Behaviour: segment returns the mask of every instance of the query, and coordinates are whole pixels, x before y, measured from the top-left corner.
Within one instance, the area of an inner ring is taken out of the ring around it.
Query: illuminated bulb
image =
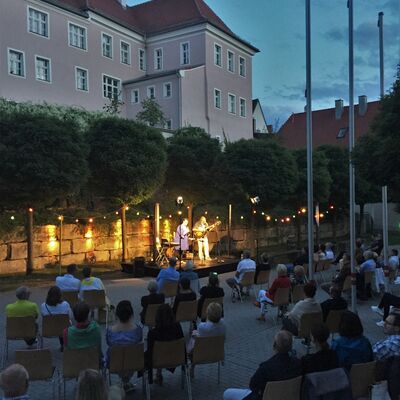
[[[253,214],[256,214],[257,213],[256,210],[253,210]]]
[[[299,214],[301,214],[301,211],[296,212]]]
[[[191,206],[187,206],[187,209],[191,208],[189,207]]]
[[[178,215],[182,215],[182,212],[180,211],[178,211]]]
[[[33,209],[31,208],[28,209],[29,212],[33,212]]]
[[[290,222],[290,218],[288,217],[285,218],[286,222]]]
[[[138,217],[140,213],[138,212],[136,214]]]
[[[160,216],[159,218],[161,221],[162,217],[162,216]]]
[[[302,208],[301,211],[302,213],[306,213],[307,209],[306,211],[306,208]]]
[[[79,219],[76,219],[75,222],[78,223],[79,221]]]
[[[103,219],[106,219],[106,216],[104,216]]]
[[[334,206],[332,205],[328,208],[333,209],[334,209]]]
[[[114,213],[117,215],[120,213],[117,211]]]
[[[276,219],[273,221],[277,222],[279,220]]]
[[[281,222],[284,223],[286,221],[283,219],[281,219]]]
[[[16,218],[13,216],[11,216],[10,219],[13,220]]]
[[[242,216],[239,218],[243,220],[245,218]]]
[[[89,223],[93,223],[93,218],[89,218]]]
[[[260,214],[265,215],[265,213],[263,212]]]
[[[266,218],[267,221],[270,221],[271,219],[270,215],[269,217],[268,215]]]
[[[172,218],[172,215],[170,213],[169,218]]]
[[[147,218],[150,218],[150,215],[147,215]]]
[[[219,216],[216,216],[216,219],[219,219]]]
[[[125,209],[127,212],[129,210],[129,206],[126,206]]]
[[[291,216],[294,218],[297,216],[293,215]]]
[[[206,215],[209,213],[206,211],[203,213]]]
[[[318,216],[321,218],[325,217],[324,216],[324,214],[322,213]]]

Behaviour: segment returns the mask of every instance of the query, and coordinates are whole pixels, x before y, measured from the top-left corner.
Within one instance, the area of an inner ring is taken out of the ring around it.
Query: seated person
[[[250,257],[250,251],[244,249],[242,256],[242,260],[238,264],[234,278],[227,278],[226,282],[232,289],[236,289],[242,291],[241,282],[245,273],[249,271],[256,271],[256,263]]]
[[[304,268],[302,265],[296,265],[294,268],[292,277],[290,278],[292,289],[297,285],[304,285],[307,281]]]
[[[321,325],[316,325],[311,328],[311,340],[315,347],[315,353],[306,355],[302,357],[302,369],[304,375],[309,373],[326,371],[331,369],[338,368],[339,364],[337,356],[335,352],[329,348],[327,341],[330,335],[330,332],[326,325],[320,324]]]
[[[80,289],[81,282],[79,279],[75,278],[75,276],[77,269],[77,265],[75,264],[69,264],[67,267],[67,273],[63,275],[65,276],[60,276],[56,277],[56,286],[58,286],[59,287],[61,291],[79,291]]]
[[[190,286],[192,290],[196,293],[198,293],[200,289],[200,286],[199,277],[197,273],[193,271],[194,265],[192,260],[188,260],[185,265],[185,269],[180,272],[180,279],[184,278],[188,278],[190,281]]]
[[[244,399],[255,400],[262,400],[265,387],[268,382],[285,380],[294,378],[302,374],[301,361],[295,357],[292,356],[292,340],[293,342],[292,333],[281,330],[275,335],[273,347],[275,354],[268,360],[260,364],[257,370],[250,380],[249,389],[229,389],[225,390],[223,397],[224,400],[240,400]]]
[[[394,271],[398,271],[399,267],[399,263],[398,250],[396,249],[392,249],[391,252],[391,254],[388,261],[389,267],[390,270]]]
[[[264,252],[264,253],[261,254],[261,263],[258,263],[256,266],[256,270],[254,280],[254,282],[256,285],[258,276],[261,271],[270,271],[271,269],[271,263],[270,265],[268,254]]]
[[[36,303],[29,301],[30,292],[27,286],[22,286],[17,288],[15,293],[17,298],[16,302],[6,305],[5,312],[7,317],[32,317],[36,320],[39,315],[39,309]],[[37,343],[37,339],[35,336],[34,338],[24,339],[27,345],[31,346]]]
[[[384,322],[388,316],[390,312],[391,307],[398,308],[400,308],[400,297],[394,295],[389,293],[384,293],[384,294],[378,306],[371,306],[371,310],[379,314],[380,315],[384,318],[380,321],[375,324],[380,327],[384,327]]]
[[[167,268],[163,269],[161,269],[156,279],[158,286],[158,291],[159,293],[163,286],[166,281],[178,282],[180,277],[179,273],[175,269],[177,262],[177,261],[176,257],[172,257],[170,258],[169,259],[169,264]]]
[[[29,382],[29,376],[28,372],[25,367],[19,364],[13,364],[4,369],[0,374],[0,388],[2,389],[4,396],[3,400],[29,400],[28,392]]]
[[[210,273],[208,282],[208,286],[203,286],[200,290],[200,297],[198,301],[198,316],[200,319],[205,298],[219,298],[224,297],[224,290],[219,285],[218,273]],[[223,316],[223,309],[222,314]]]
[[[176,316],[177,308],[178,310],[178,305],[180,302],[191,301],[196,300],[196,293],[191,290],[190,285],[190,280],[187,278],[181,278],[179,282],[178,292],[175,298],[173,307],[173,311]]]
[[[302,247],[304,248],[301,248],[300,254],[297,256],[293,263],[293,265],[301,265],[308,264],[309,261],[308,256],[308,250],[306,247]]]
[[[376,263],[374,259],[374,253],[371,251],[366,251],[364,254],[364,258],[365,260],[360,266],[356,276],[357,284],[357,288],[358,296],[360,300],[365,300],[369,297],[372,297],[372,289],[370,284],[365,285],[365,272],[375,272],[376,268]]]
[[[381,340],[374,344],[372,348],[375,359],[378,360],[387,359],[391,357],[400,357],[400,314],[396,313],[390,313],[386,318],[384,322],[384,332],[389,338]]]
[[[356,364],[369,362],[373,360],[372,346],[367,338],[363,334],[363,327],[360,319],[357,314],[350,311],[344,311],[339,326],[339,337],[332,340],[331,347],[337,354],[340,367],[343,367],[349,370],[352,364]]]
[[[79,296],[82,301],[83,299],[83,293],[84,291],[93,290],[104,290],[105,292],[105,288],[103,283],[100,278],[95,277],[91,276],[92,271],[90,266],[85,266],[82,270],[82,274],[84,278],[81,282],[80,291]]]
[[[321,304],[322,313],[323,317],[323,321],[326,322],[328,315],[331,310],[346,310],[348,306],[348,304],[346,300],[341,296],[341,291],[339,287],[333,284],[330,288],[330,294],[331,298],[326,300],[323,302]]]
[[[156,281],[153,280],[148,282],[147,288],[149,292],[149,295],[144,296],[141,298],[141,302],[142,310],[140,313],[141,323],[144,324],[145,322],[145,317],[147,306],[151,304],[163,304],[165,300],[165,296],[161,293],[157,293],[158,289],[158,286]]]
[[[324,244],[320,244],[315,253],[317,255],[315,261],[325,260],[327,259],[326,250],[326,245]]]
[[[332,262],[335,258],[333,250],[332,251],[333,244],[329,242],[328,241],[325,245],[325,260],[332,260]]]
[[[107,386],[101,372],[93,369],[84,369],[79,374],[76,391],[76,400],[96,399],[97,400],[110,400],[108,387]],[[118,400],[122,399],[118,396]]]

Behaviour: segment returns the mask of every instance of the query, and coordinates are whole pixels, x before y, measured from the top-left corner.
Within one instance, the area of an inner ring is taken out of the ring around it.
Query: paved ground
[[[250,378],[260,362],[264,361],[272,355],[272,345],[274,335],[280,327],[271,317],[276,317],[276,309],[272,310],[270,316],[266,322],[255,321],[259,310],[252,305],[252,300],[247,299],[242,303],[231,303],[230,296],[230,290],[225,283],[226,278],[233,276],[233,272],[220,275],[221,284],[226,293],[225,306],[225,320],[227,327],[226,352],[225,366],[221,368],[221,383],[217,385],[217,365],[198,366],[192,385],[193,399],[202,400],[222,399],[222,392],[229,387],[247,387]],[[106,281],[107,292],[113,304],[117,304],[120,300],[127,299],[131,300],[134,306],[135,316],[138,316],[140,309],[140,297],[145,294],[149,278],[133,279],[127,279]],[[187,392],[180,389],[180,371],[176,371],[174,375],[164,371],[164,386],[151,385],[151,391],[152,399],[174,400],[187,399]],[[379,320],[379,316],[370,311],[370,305],[377,304],[378,298],[358,305],[359,314],[364,324],[366,336],[374,343],[383,337],[382,329],[376,326],[375,322]],[[33,382],[29,390],[30,395],[33,400],[52,400],[51,383],[42,382]],[[61,367],[61,354],[58,350],[59,346],[57,339],[47,339],[44,345],[52,350],[56,366]],[[39,304],[45,300],[48,287],[38,287],[32,289],[31,299]],[[0,309],[4,310],[5,305],[14,301],[14,292],[0,293]],[[14,349],[24,349],[24,342],[10,342],[10,351],[9,364],[13,359]],[[73,399],[75,382],[67,382],[67,399]],[[295,348],[299,356],[303,355],[305,351],[299,340],[295,340]],[[5,332],[5,322],[4,313],[0,314],[0,332]],[[130,399],[142,399],[141,389],[138,389]],[[319,290],[317,296],[320,301],[327,298],[326,292]],[[3,353],[4,335],[0,334],[0,349]],[[206,284],[206,278],[202,278],[201,285]],[[188,325],[184,324],[184,331],[188,332]],[[274,279],[273,273],[270,280]]]

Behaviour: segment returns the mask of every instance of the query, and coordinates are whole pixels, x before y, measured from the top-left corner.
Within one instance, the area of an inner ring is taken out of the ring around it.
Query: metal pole
[[[355,225],[355,178],[354,165],[352,159],[352,153],[354,146],[354,61],[353,38],[353,0],[348,0],[349,36],[349,184],[350,200],[349,198],[350,206],[350,257],[352,280],[351,304],[353,313],[357,308],[356,289],[355,252],[355,242],[356,238]]]
[[[388,215],[387,192],[387,186],[382,186],[382,217],[383,243],[383,247],[384,265],[387,266],[388,264]],[[383,40],[383,12],[379,12],[378,26],[379,30],[379,44],[380,66],[380,98],[382,99],[384,96],[384,63]]]
[[[313,171],[312,152],[313,148],[312,143],[312,110],[311,87],[311,23],[310,0],[306,0],[306,93],[307,105],[306,109],[307,125],[307,194],[308,224],[308,252],[309,274],[309,279],[312,280],[314,275],[313,258],[314,246],[313,207]]]
[[[26,271],[26,275],[30,275],[32,273],[33,269],[33,210],[32,208],[28,208],[27,213],[27,254]]]
[[[122,205],[121,210],[121,224],[122,244],[122,262],[126,262],[127,256],[127,252],[126,233],[126,205]]]
[[[228,213],[228,256],[230,256],[231,250],[231,241],[232,217],[232,204],[229,204]]]
[[[61,275],[62,261],[62,239],[63,221],[63,217],[61,214],[59,217],[60,224],[59,225],[59,271],[59,275]]]
[[[153,235],[154,233],[153,241],[154,245],[153,246],[153,260],[156,260],[158,252],[158,247],[159,249],[161,245],[160,238],[160,205],[159,203],[155,203],[154,208],[154,230]]]

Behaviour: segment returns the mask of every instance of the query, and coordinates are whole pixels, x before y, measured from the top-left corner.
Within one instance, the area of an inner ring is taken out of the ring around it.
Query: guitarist
[[[195,224],[193,228],[193,232],[194,232],[197,238],[198,248],[198,253],[200,261],[207,260],[211,260],[209,253],[209,246],[207,234],[209,225],[208,224],[205,216],[201,216],[199,220]]]

